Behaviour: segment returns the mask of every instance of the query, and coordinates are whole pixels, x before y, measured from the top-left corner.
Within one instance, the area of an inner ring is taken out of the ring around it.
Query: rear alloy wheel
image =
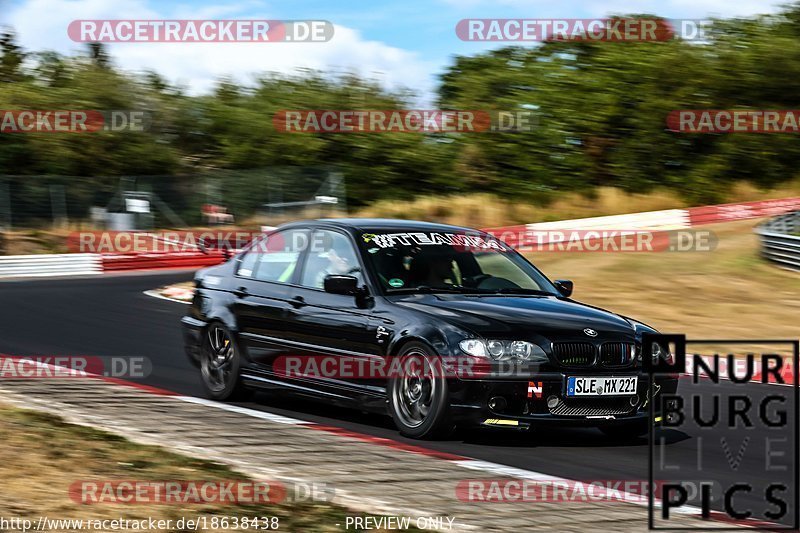
[[[400,376],[392,377],[389,382],[388,392],[390,413],[397,427],[404,436],[421,439],[430,439],[446,436],[453,428],[449,416],[448,385],[437,357],[431,354],[431,350],[421,343],[414,342],[406,345],[399,356],[400,362],[399,367],[403,369]]]
[[[230,331],[220,323],[213,323],[207,328],[200,358],[200,367],[203,387],[212,399],[219,400],[234,399],[242,395],[243,388],[239,380],[239,355],[238,348]]]

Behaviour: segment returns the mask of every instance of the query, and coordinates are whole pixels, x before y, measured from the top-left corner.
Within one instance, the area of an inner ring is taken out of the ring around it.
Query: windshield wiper
[[[505,294],[535,295],[544,296],[556,296],[556,294],[549,292],[536,289],[506,287],[495,289],[485,289],[462,286],[440,287],[433,287],[426,285],[422,285],[415,287],[410,287],[387,289],[387,292],[391,294],[424,294],[441,293],[464,294],[475,294],[482,295]]]
[[[473,288],[460,286],[444,287],[433,287],[425,285],[414,287],[399,288],[391,289],[387,289],[387,292],[392,294],[409,293],[431,294],[432,293],[453,293],[457,294],[470,293],[482,293],[482,290]]]
[[[532,295],[551,296],[555,296],[555,294],[550,292],[536,289],[520,288],[504,287],[506,288],[490,289],[484,289],[480,291],[489,294],[517,294]]]

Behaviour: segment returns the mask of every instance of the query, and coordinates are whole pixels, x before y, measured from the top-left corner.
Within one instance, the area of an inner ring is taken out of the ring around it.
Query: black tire
[[[416,368],[426,368],[428,372],[421,372],[427,375],[415,380],[414,372],[403,372],[404,376],[393,376],[388,384],[389,411],[397,427],[404,436],[417,439],[433,439],[447,437],[454,428],[450,418],[448,385],[437,356],[429,346],[419,342],[411,342],[403,346],[398,356],[404,369],[419,365],[425,360],[428,364]]]
[[[624,440],[632,440],[647,435],[649,428],[646,420],[637,420],[637,421],[622,423],[600,427],[599,429],[606,435],[613,438]]]
[[[240,352],[234,336],[229,329],[219,322],[213,322],[206,328],[200,354],[200,362],[201,382],[204,390],[209,398],[220,401],[245,399],[247,395],[246,391],[239,378],[240,358]]]

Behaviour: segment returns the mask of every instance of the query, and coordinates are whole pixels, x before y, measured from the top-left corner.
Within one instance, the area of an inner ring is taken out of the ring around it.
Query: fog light
[[[635,406],[639,404],[639,400],[638,396],[633,396],[630,398],[630,402],[631,406]]]
[[[559,398],[558,397],[553,395],[554,396],[549,396],[547,399],[547,404],[548,408],[552,409],[556,407],[557,407],[560,402]]]
[[[493,411],[497,412],[501,412],[505,410],[507,406],[507,402],[505,398],[501,397],[493,397],[488,401],[489,408]]]

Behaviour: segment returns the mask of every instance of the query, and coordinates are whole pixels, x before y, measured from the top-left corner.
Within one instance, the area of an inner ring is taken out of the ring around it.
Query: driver
[[[320,254],[319,257],[324,259],[324,263],[316,275],[315,280],[315,286],[318,288],[324,288],[324,278],[329,275],[351,275],[359,271],[358,266],[352,257],[352,250],[347,241],[343,238],[336,236],[325,243],[327,251]]]
[[[444,250],[436,249],[422,249],[413,259],[410,268],[409,276],[412,282],[418,286],[427,286],[435,288],[442,288],[451,286],[457,282],[453,271],[453,256]]]

